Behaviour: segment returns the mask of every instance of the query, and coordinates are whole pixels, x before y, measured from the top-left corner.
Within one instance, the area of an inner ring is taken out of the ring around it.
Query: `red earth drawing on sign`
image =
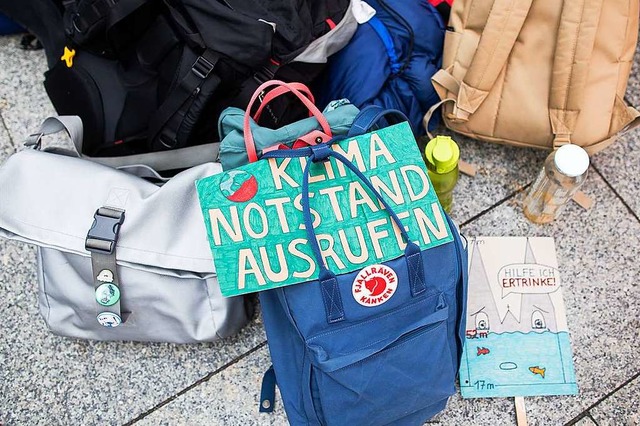
[[[242,183],[241,187],[234,193],[227,198],[231,201],[240,202],[248,201],[256,194],[257,190],[257,179],[252,175],[249,179]]]
[[[225,177],[220,181],[220,189],[225,197],[229,200],[235,202],[245,202],[251,199],[256,195],[258,188],[258,183],[256,178],[248,172],[241,170],[233,170],[226,173]]]

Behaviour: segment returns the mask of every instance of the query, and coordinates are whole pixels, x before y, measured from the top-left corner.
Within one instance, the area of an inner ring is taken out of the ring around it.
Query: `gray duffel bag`
[[[250,313],[242,297],[224,298],[220,292],[194,183],[198,179],[221,172],[221,165],[211,162],[192,167],[169,179],[163,179],[147,166],[132,165],[116,168],[81,158],[81,123],[77,117],[47,118],[40,131],[28,140],[33,147],[12,155],[0,169],[0,236],[37,245],[40,312],[51,331],[57,335],[98,340],[124,340],[187,343],[211,341],[234,334],[249,320]],[[65,129],[71,134],[74,144],[47,146],[41,136]],[[144,154],[133,160],[169,167],[169,153],[181,157],[175,152]]]

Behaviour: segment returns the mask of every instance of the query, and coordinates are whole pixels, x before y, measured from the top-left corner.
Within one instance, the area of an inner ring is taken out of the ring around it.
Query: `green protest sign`
[[[222,294],[226,296],[233,296],[317,279],[318,268],[307,239],[302,216],[301,187],[306,158],[267,159],[197,181],[196,185]],[[332,158],[327,161],[310,165],[309,193],[313,223],[324,260],[330,270],[337,274],[346,273],[402,256],[405,246],[399,230],[382,205],[363,183],[341,163]],[[399,216],[411,239],[425,250],[453,240],[451,232],[430,180],[408,123],[402,123],[334,144],[333,149],[345,156],[366,176]]]

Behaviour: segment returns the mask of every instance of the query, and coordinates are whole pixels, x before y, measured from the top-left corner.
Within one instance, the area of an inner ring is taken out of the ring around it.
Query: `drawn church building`
[[[556,334],[559,330],[556,321],[555,308],[550,294],[517,294],[516,297],[521,297],[521,307],[519,316],[509,309],[501,322],[499,311],[495,302],[491,296],[492,292],[490,288],[483,288],[490,286],[487,272],[478,245],[474,244],[470,267],[470,272],[469,276],[473,278],[475,282],[469,282],[469,291],[476,291],[488,297],[484,298],[471,298],[467,307],[467,323],[466,328],[468,337],[483,337],[490,333],[501,333],[505,331],[518,331],[523,333],[551,331]],[[537,263],[528,242],[524,262],[525,263]]]

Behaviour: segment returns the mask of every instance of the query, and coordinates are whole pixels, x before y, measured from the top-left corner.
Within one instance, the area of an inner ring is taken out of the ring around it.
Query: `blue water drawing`
[[[573,367],[569,335],[565,332],[534,331],[526,333],[518,332],[488,333],[486,337],[466,338],[460,371],[460,385],[462,396],[466,398],[577,394],[578,390]]]

